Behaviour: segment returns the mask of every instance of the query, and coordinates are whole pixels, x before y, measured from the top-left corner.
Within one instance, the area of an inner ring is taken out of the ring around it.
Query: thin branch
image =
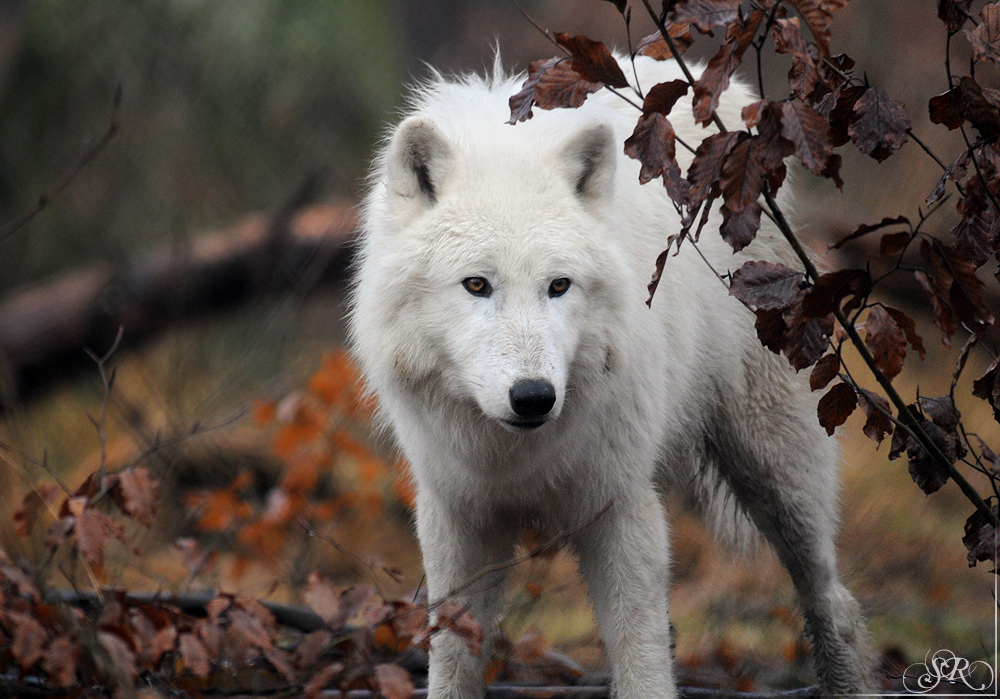
[[[109,127],[102,137],[81,155],[77,161],[50,190],[41,194],[34,206],[0,228],[0,242],[2,242],[28,223],[62,193],[84,168],[100,154],[117,133],[119,129],[119,116],[122,99],[122,89],[120,84],[115,92],[112,107],[112,113]]]

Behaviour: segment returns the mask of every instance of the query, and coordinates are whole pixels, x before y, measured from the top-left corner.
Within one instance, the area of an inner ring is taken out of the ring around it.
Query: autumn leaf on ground
[[[21,504],[15,511],[13,517],[17,533],[21,536],[29,536],[40,511],[47,509],[55,513],[55,509],[52,504],[63,492],[55,483],[44,483],[38,485],[25,496]]]
[[[911,120],[902,102],[890,97],[883,89],[877,86],[870,86],[857,101],[853,109],[858,118],[847,128],[850,136],[861,152],[881,163],[906,142]]]
[[[817,407],[817,412],[820,424],[824,427],[829,435],[833,435],[836,427],[844,423],[857,406],[858,402],[857,395],[852,387],[842,382],[833,386],[820,400]]]
[[[414,686],[412,678],[408,672],[398,665],[394,664],[381,663],[375,666],[375,681],[380,695],[385,699],[410,699],[413,693]]]
[[[158,481],[144,466],[137,466],[117,473],[118,479],[115,486],[111,491],[111,496],[122,512],[132,516],[146,526],[151,526],[156,513],[156,501]]]

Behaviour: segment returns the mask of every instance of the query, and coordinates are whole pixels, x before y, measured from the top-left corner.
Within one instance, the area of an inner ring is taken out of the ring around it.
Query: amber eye
[[[563,296],[569,288],[571,283],[568,278],[557,278],[551,282],[548,292],[549,297],[554,297]]]
[[[481,277],[470,277],[463,280],[462,283],[466,290],[474,296],[487,297],[492,293],[492,288],[487,280]]]

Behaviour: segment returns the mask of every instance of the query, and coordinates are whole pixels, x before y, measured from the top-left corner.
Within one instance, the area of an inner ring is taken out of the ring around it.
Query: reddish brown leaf
[[[879,223],[873,224],[863,224],[859,226],[850,234],[838,240],[835,244],[830,247],[833,249],[838,249],[846,243],[864,236],[870,233],[892,225],[901,224],[910,225],[909,220],[905,216],[901,216],[894,218],[885,217]]]
[[[340,594],[329,580],[317,573],[313,572],[309,575],[306,588],[303,592],[303,599],[310,608],[323,619],[330,628],[337,629],[343,626],[344,622],[340,601]]]
[[[380,695],[386,699],[410,699],[413,693],[414,686],[412,678],[408,672],[398,665],[382,663],[375,666],[375,681]]]
[[[957,86],[946,92],[932,97],[928,101],[929,116],[932,123],[945,125],[950,130],[957,129],[965,122],[960,113],[961,87]]]
[[[172,651],[176,648],[178,635],[177,628],[172,624],[168,624],[157,631],[151,640],[149,646],[143,649],[151,664],[156,665],[165,654]]]
[[[742,131],[724,133],[714,134],[704,139],[697,149],[688,171],[687,179],[691,185],[689,191],[690,209],[697,210],[717,185],[725,158],[736,144],[751,137]]]
[[[955,33],[963,26],[968,17],[968,11],[971,4],[972,0],[938,0],[938,17],[947,25],[949,33]]]
[[[902,329],[881,305],[871,306],[864,328],[866,333],[865,342],[873,357],[876,365],[890,381],[901,371],[906,353],[906,337]]]
[[[254,648],[265,651],[273,646],[273,636],[261,619],[240,608],[229,609],[227,616],[230,622],[229,629],[230,636],[236,640],[241,646]]]
[[[971,31],[965,30],[964,32],[972,47],[973,59],[978,61],[987,60],[995,64],[1000,64],[1000,8],[995,4],[988,4],[982,8],[981,17],[983,21]]]
[[[111,494],[120,509],[147,526],[151,526],[156,513],[155,503],[157,494],[158,480],[150,474],[146,467],[138,466],[118,473],[118,482]]]
[[[447,602],[438,607],[435,627],[440,630],[448,630],[454,633],[465,642],[470,651],[475,655],[480,655],[483,638],[483,632],[478,623],[473,619],[472,615],[461,606],[453,602]]]
[[[695,26],[701,33],[709,33],[713,28],[728,25],[738,19],[739,0],[678,0],[674,5],[674,9],[671,19],[674,23],[685,23]]]
[[[683,206],[687,201],[688,182],[682,176],[679,166],[676,161],[675,133],[671,124],[662,114],[654,112],[640,117],[632,135],[625,141],[624,150],[625,154],[642,162],[639,181],[644,184],[654,178],[662,176],[665,187],[672,200]]]
[[[17,533],[21,536],[29,536],[39,513],[43,510],[52,507],[51,503],[57,499],[62,492],[57,485],[50,483],[44,483],[37,486],[25,496],[21,504],[14,513],[13,517]]]
[[[816,111],[828,119],[830,129],[831,145],[836,148],[843,145],[851,140],[849,129],[859,117],[853,108],[867,89],[864,85],[848,85],[837,89],[828,94],[816,107]]]
[[[793,6],[803,18],[813,34],[816,44],[822,55],[829,56],[830,27],[833,17],[833,12],[845,6],[849,0],[789,0],[789,4]]]
[[[994,360],[983,374],[974,381],[973,386],[973,395],[989,402],[994,412],[994,418],[1000,423],[1000,357]]]
[[[755,312],[757,319],[755,323],[755,328],[762,345],[776,354],[780,354],[783,344],[783,336],[787,329],[783,316],[782,310],[759,310]]]
[[[282,676],[287,682],[293,682],[297,679],[298,675],[292,663],[292,657],[290,653],[272,645],[262,650],[264,656],[268,661]]]
[[[826,387],[832,380],[838,376],[841,365],[839,355],[832,353],[824,356],[816,363],[810,375],[810,387],[813,392]]]
[[[594,83],[599,83],[616,88],[627,88],[629,84],[621,68],[606,46],[603,42],[594,41],[584,36],[573,36],[563,33],[555,33],[555,41],[572,55],[572,68],[585,82]],[[542,106],[541,102],[536,95],[536,101]]]
[[[529,75],[523,84],[521,90],[510,98],[511,118],[508,123],[512,124],[532,118],[532,107],[536,105],[544,109],[551,109],[564,107],[573,108],[581,106],[588,95],[602,88],[602,84],[585,81],[572,66],[570,59],[552,58],[532,62],[529,66]]]
[[[733,273],[729,292],[745,304],[763,310],[785,309],[796,300],[805,278],[804,274],[783,265],[761,261],[748,261]]]
[[[820,424],[824,427],[829,435],[833,435],[837,426],[842,425],[856,408],[858,403],[857,395],[852,387],[842,382],[833,386],[819,401],[817,411]]]
[[[960,258],[969,262],[977,269],[989,260],[994,251],[994,242],[997,232],[998,220],[993,210],[985,210],[980,214],[965,216],[952,231],[955,241],[955,251]]]
[[[43,626],[33,616],[14,612],[7,612],[6,617],[9,623],[13,624],[14,630],[10,651],[20,668],[25,672],[31,669],[43,656],[43,649],[48,639],[48,635]]]
[[[314,666],[319,660],[324,651],[327,649],[334,637],[332,633],[324,628],[307,634],[303,638],[296,647],[295,656],[297,666],[302,669],[308,669]]]
[[[906,248],[912,238],[909,232],[904,231],[897,233],[885,234],[880,238],[879,249],[879,254],[885,256],[898,254]]]
[[[730,24],[727,33],[727,39],[710,61],[694,85],[694,95],[693,112],[696,122],[705,125],[712,121],[712,115],[718,106],[720,96],[728,87],[732,75],[750,44],[765,14],[762,10],[755,9],[750,12],[744,23],[736,22]]]
[[[689,88],[687,81],[679,79],[655,85],[647,91],[643,104],[643,115],[647,116],[655,112],[667,116],[680,97],[686,94]]]
[[[200,639],[190,632],[179,635],[178,648],[184,669],[197,677],[207,678],[211,671],[210,655],[207,649]]]
[[[792,365],[797,371],[814,364],[825,354],[829,346],[829,337],[833,331],[833,316],[813,317],[803,312],[803,300],[807,292],[801,291],[794,304],[782,312],[782,317],[785,327],[781,340],[781,348]]]
[[[925,494],[932,494],[941,488],[950,478],[948,471],[941,465],[911,437],[906,436],[908,464],[908,471],[912,479]],[[921,426],[928,435],[942,450],[948,460],[953,463],[956,457],[955,446],[956,442],[949,434],[928,420],[921,420]]]
[[[111,535],[121,538],[124,533],[123,525],[105,514],[88,508],[77,517],[74,530],[75,537],[81,553],[89,565],[96,571],[103,571],[104,550]]]
[[[789,85],[797,97],[802,100],[808,100],[816,89],[817,85],[822,79],[817,63],[801,33],[799,18],[782,19],[778,18],[772,26],[772,35],[777,53],[792,54],[792,66],[788,75]]]
[[[317,673],[313,674],[303,688],[306,699],[319,699],[323,690],[341,676],[345,670],[344,663],[336,662],[326,666]]]
[[[666,60],[674,57],[667,44],[658,31],[643,38],[639,43],[636,50],[637,55],[642,55],[659,60]],[[690,24],[676,24],[667,22],[667,31],[673,41],[675,46],[682,55],[693,43],[693,39],[690,33]]]
[[[977,508],[967,520],[964,526],[964,535],[962,540],[968,551],[968,562],[970,567],[975,566],[978,561],[990,561],[993,565],[995,574],[1000,568],[1000,561],[998,557],[1000,553],[1000,529],[994,528],[981,511]],[[986,500],[995,517],[1000,515],[1000,510],[994,500],[997,498],[992,497]]]
[[[911,120],[905,110],[903,103],[890,97],[883,89],[877,86],[870,86],[853,106],[857,119],[848,128],[848,133],[861,152],[870,156],[880,163],[902,146],[907,139],[907,133],[911,125]]]
[[[815,174],[823,173],[832,154],[828,125],[825,119],[813,109],[804,103],[796,101],[779,103],[782,136],[795,145],[795,152],[805,167]]]
[[[669,251],[669,246],[657,256],[654,269],[651,280],[647,286],[649,296],[646,302],[646,306],[650,307],[661,277]]]
[[[959,101],[958,108],[960,116],[969,121],[980,134],[985,141],[1000,135],[1000,106],[997,102],[996,91],[983,89],[972,76],[963,76],[960,80],[958,90]]]
[[[48,676],[49,682],[56,687],[63,688],[72,687],[78,685],[77,668],[80,660],[81,650],[78,643],[65,636],[59,636],[52,641],[46,649],[42,661],[42,668]]]
[[[926,355],[926,351],[922,343],[922,339],[917,335],[914,320],[901,311],[887,306],[882,306],[885,310],[902,330],[904,333],[907,341],[917,352],[922,361]]]
[[[927,274],[921,271],[914,271],[914,277],[927,294],[931,302],[934,321],[942,332],[942,343],[947,347],[951,346],[950,338],[957,330],[951,310],[946,300],[940,296]]]
[[[871,292],[871,278],[866,270],[852,269],[846,269],[822,274],[806,293],[802,303],[802,312],[808,317],[824,317],[836,311],[848,296],[854,297],[844,308],[848,310],[855,307],[859,307],[862,301]]]
[[[927,205],[933,204],[940,200],[943,195],[947,181],[953,181],[957,182],[961,180],[966,176],[970,160],[969,149],[961,151],[959,154],[945,170],[939,179],[931,193],[927,197],[925,201]]]
[[[893,434],[894,424],[889,416],[892,414],[889,402],[880,395],[865,389],[860,389],[859,398],[859,403],[866,416],[866,421],[862,432],[874,441],[881,443],[887,434]]]

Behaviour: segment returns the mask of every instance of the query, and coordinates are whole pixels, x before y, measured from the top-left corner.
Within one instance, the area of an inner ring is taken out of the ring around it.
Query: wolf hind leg
[[[812,645],[814,667],[824,694],[837,695],[869,694],[875,691],[875,657],[859,604],[842,583],[838,574],[834,539],[838,528],[837,503],[837,446],[815,425],[795,425],[801,428],[795,435],[783,430],[756,429],[745,439],[719,451],[718,470],[732,494],[774,549],[790,576],[798,595],[805,619],[805,631]]]

